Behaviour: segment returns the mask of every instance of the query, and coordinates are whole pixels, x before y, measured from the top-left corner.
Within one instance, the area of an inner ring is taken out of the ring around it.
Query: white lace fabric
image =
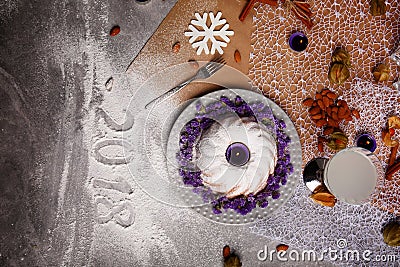
[[[314,14],[313,20],[315,24],[312,30],[306,30],[305,26],[290,13],[281,6],[277,8],[262,4],[255,8],[256,13],[253,18],[254,29],[252,37],[253,43],[249,74],[255,86],[261,89],[265,95],[282,107],[293,121],[299,134],[302,145],[303,159],[303,167],[310,160],[318,156],[330,157],[334,154],[326,147],[323,154],[317,150],[317,137],[323,131],[313,125],[307,113],[307,109],[301,104],[303,99],[315,96],[315,92],[324,88],[329,88],[339,94],[348,104],[351,109],[357,109],[362,117],[341,127],[349,137],[349,146],[354,145],[354,139],[357,134],[367,132],[373,134],[377,140],[378,147],[375,152],[386,170],[390,149],[381,142],[381,133],[390,115],[400,115],[400,93],[391,85],[399,76],[400,68],[388,58],[391,52],[400,44],[400,1],[387,1],[387,11],[385,16],[373,17],[369,10],[369,1],[361,0],[329,0],[325,1],[308,1]],[[341,238],[346,239],[348,249],[371,250],[376,255],[397,251],[384,244],[381,232],[382,225],[390,219],[400,214],[400,173],[393,175],[393,181],[386,181],[381,191],[368,205],[356,206],[339,203],[333,208],[323,207],[313,203],[309,197],[310,192],[303,185],[300,177],[296,194],[288,203],[270,217],[253,227],[254,232],[295,246],[302,249],[313,249],[320,251],[329,247],[336,248],[336,241]],[[338,47],[343,47],[350,53],[352,60],[351,77],[341,86],[330,84],[327,76],[332,52]],[[307,34],[310,43],[305,52],[300,53],[294,52],[289,48],[288,38],[294,31],[301,31]],[[388,82],[378,84],[373,81],[372,70],[378,63],[384,63],[390,66],[391,74]],[[394,137],[400,140],[400,129]],[[346,261],[338,264],[354,264],[354,262]]]

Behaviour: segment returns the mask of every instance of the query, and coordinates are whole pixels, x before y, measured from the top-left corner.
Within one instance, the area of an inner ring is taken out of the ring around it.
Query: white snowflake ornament
[[[229,25],[226,21],[226,19],[221,19],[222,13],[218,12],[215,17],[212,11],[208,13],[204,13],[202,18],[199,13],[195,13],[196,20],[192,20],[189,26],[189,32],[185,32],[185,36],[190,37],[189,41],[192,45],[193,48],[197,49],[197,55],[199,55],[204,51],[205,54],[210,54],[214,55],[217,50],[220,54],[224,54],[222,48],[227,46],[230,40],[229,36],[235,35],[233,31],[229,30]],[[211,24],[207,25],[208,16],[210,18]],[[210,51],[209,44],[209,40],[211,43],[211,49]],[[217,28],[223,24],[222,28],[219,29]],[[224,41],[218,40],[220,39]]]

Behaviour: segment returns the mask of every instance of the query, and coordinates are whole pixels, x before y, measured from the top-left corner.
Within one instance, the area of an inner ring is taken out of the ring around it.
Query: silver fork
[[[168,98],[172,96],[180,91],[186,86],[193,81],[199,79],[204,79],[208,78],[218,71],[220,69],[226,64],[225,60],[220,56],[207,63],[197,71],[197,73],[191,78],[171,89],[160,96],[156,98],[150,102],[145,106],[146,109],[152,105],[158,104]]]

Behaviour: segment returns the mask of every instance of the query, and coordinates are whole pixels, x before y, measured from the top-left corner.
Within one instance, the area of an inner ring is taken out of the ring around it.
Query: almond
[[[323,100],[322,98],[325,107],[329,107],[330,106],[330,102],[328,97],[327,96],[323,96]]]
[[[321,110],[325,110],[325,107],[323,102],[320,98],[317,102],[319,107],[320,107]]]
[[[307,107],[311,107],[313,104],[314,100],[312,98],[308,98],[304,100],[303,100],[302,104]]]
[[[345,116],[345,120],[346,119],[350,117],[351,119],[351,111],[348,109],[346,109],[346,112],[344,116]]]
[[[339,106],[344,106],[345,101],[343,100],[338,100],[337,103],[338,106],[341,107]]]
[[[315,115],[321,112],[321,109],[320,108],[316,106],[317,107],[313,107],[309,109],[309,114],[311,115]]]
[[[318,105],[316,100],[315,99],[312,105],[314,107]]]
[[[277,252],[282,251],[287,251],[289,247],[290,246],[283,244],[281,244],[277,246],[276,249]]]
[[[316,115],[312,115],[311,118],[315,120],[318,120],[322,118],[323,117],[322,114],[314,114]]]
[[[330,106],[326,108],[326,111],[327,115],[331,116],[332,112],[332,108]]]
[[[327,123],[328,122],[324,119],[321,119],[317,121],[316,126],[318,127],[322,127],[326,125]]]
[[[345,118],[345,121],[348,122],[352,121],[353,118],[351,117],[353,116],[349,116]]]
[[[330,117],[328,117],[327,124],[332,127],[339,127],[339,125],[338,121],[337,121]]]
[[[338,121],[339,121],[338,115],[337,112],[332,111],[332,112],[331,116],[333,120]]]
[[[321,93],[316,93],[315,99],[318,100],[322,99],[322,97]]]
[[[329,135],[333,133],[334,131],[334,127],[330,126],[329,126],[325,128],[323,132],[324,135]]]
[[[322,96],[326,96],[330,91],[330,90],[325,88],[325,89],[322,90],[321,93]]]
[[[341,106],[347,109],[348,109],[348,107],[347,102],[343,100],[339,100],[338,102],[338,106]]]
[[[240,63],[241,61],[241,55],[239,51],[237,50],[235,50],[234,54],[234,58],[236,63]]]
[[[346,109],[342,106],[340,106],[337,115],[338,113],[338,118],[340,119],[344,119],[346,116],[345,117],[346,113]]]
[[[179,41],[177,42],[172,46],[172,50],[174,53],[178,53],[180,51],[181,45]]]
[[[110,36],[115,36],[119,34],[120,32],[120,26],[116,25],[110,30]]]
[[[230,248],[228,245],[225,245],[223,248],[223,257],[225,258],[229,257],[231,253]]]
[[[327,95],[327,97],[333,100],[334,100],[338,97],[337,96],[334,92],[329,92]]]

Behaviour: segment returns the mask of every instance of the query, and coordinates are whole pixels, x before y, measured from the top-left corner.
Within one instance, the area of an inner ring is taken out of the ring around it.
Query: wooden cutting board
[[[210,61],[215,55],[196,54],[196,49],[193,48],[189,42],[189,38],[184,35],[192,19],[195,19],[195,14],[197,11],[201,15],[205,12],[222,12],[222,18],[226,19],[230,26],[229,29],[234,31],[234,35],[230,37],[230,41],[224,51],[223,57],[229,66],[247,75],[249,68],[249,57],[251,48],[252,14],[249,15],[244,22],[239,21],[239,16],[247,1],[245,0],[207,0],[203,1],[187,0],[179,0],[137,56],[129,66],[126,74],[135,76],[137,80],[145,81],[153,75],[167,68],[177,64],[186,63],[190,60],[203,61]],[[212,85],[200,85],[195,83],[192,85],[188,86],[190,92],[196,91],[196,94],[202,94],[216,87]],[[234,57],[235,49],[239,51],[241,55],[241,62],[235,62]],[[181,47],[178,53],[173,52],[172,47],[176,42],[180,42]],[[188,78],[196,71],[194,70],[188,70]],[[193,97],[193,94],[188,94],[183,98]],[[216,74],[220,75],[225,71],[220,71]],[[238,84],[243,84],[243,81],[239,81]],[[192,87],[193,86],[197,87],[194,91]],[[234,76],[229,79],[235,79]]]

